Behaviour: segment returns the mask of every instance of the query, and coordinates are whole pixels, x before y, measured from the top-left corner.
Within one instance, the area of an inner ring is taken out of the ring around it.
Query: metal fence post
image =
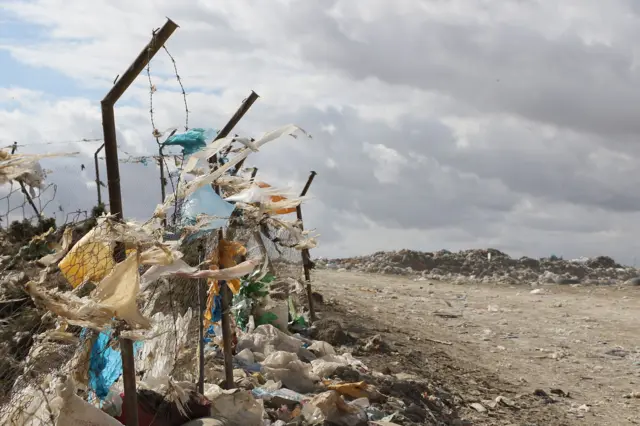
[[[95,172],[96,176],[97,194],[98,202],[98,206],[102,205],[101,189],[100,185],[101,185],[99,170],[98,154],[100,153],[105,146],[104,142],[99,148],[95,151],[94,156]]]
[[[232,335],[230,315],[229,310],[232,303],[232,294],[225,281],[220,280],[220,290],[222,310],[222,327],[223,349],[225,372],[225,388],[232,389],[234,385],[233,376],[233,357],[231,345],[232,343]],[[221,139],[228,136],[233,129],[259,97],[253,90],[250,95],[244,100],[238,109],[219,133],[214,140]],[[224,237],[222,228],[218,232],[218,262],[222,258],[221,251],[221,242]],[[208,160],[212,167],[217,167],[217,155]],[[220,196],[220,188],[213,184],[211,185]],[[241,163],[234,170],[239,170]],[[218,268],[223,269],[221,263]]]
[[[110,212],[120,220],[124,219],[121,192],[114,110],[114,105],[157,52],[164,44],[178,27],[174,22],[168,19],[162,28],[154,32],[151,40],[125,72],[117,81],[101,102],[102,118],[108,185]],[[120,339],[120,346],[123,365],[123,376],[126,410],[126,426],[139,426],[133,342],[128,339]],[[125,250],[123,244],[117,244],[114,256],[117,262],[124,260],[125,256]]]
[[[313,322],[316,318],[311,283],[310,271],[312,267],[309,250],[305,248],[301,252],[304,272],[309,309],[310,321]],[[311,171],[310,175],[300,195],[302,197],[306,195],[312,182],[317,174],[315,171]],[[297,218],[300,222],[301,229],[304,229],[302,214],[301,205],[297,205],[296,210]]]

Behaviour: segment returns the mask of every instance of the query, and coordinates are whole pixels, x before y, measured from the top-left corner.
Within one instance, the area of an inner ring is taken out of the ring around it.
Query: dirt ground
[[[373,367],[419,375],[447,387],[460,402],[459,416],[475,425],[640,425],[640,328],[636,321],[640,306],[640,287],[577,287],[553,285],[540,287],[541,294],[532,294],[529,286],[460,285],[445,282],[416,281],[402,277],[319,270],[314,272],[314,288],[324,296],[323,316],[338,316],[350,333],[361,339],[379,333],[394,349],[391,355],[372,356],[365,360]],[[480,412],[470,406],[475,403],[481,403],[488,411]],[[496,405],[493,401],[500,396],[507,399]]]

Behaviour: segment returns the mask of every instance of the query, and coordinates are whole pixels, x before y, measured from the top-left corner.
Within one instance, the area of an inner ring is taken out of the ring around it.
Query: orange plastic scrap
[[[291,207],[293,208],[288,208],[280,209],[275,211],[275,214],[280,215],[284,215],[297,212],[296,211],[296,207]],[[272,202],[277,202],[286,200],[286,198],[278,195],[274,196],[271,196],[270,198]],[[261,188],[268,188],[272,186],[264,182],[256,182],[257,185]]]
[[[224,240],[220,240],[218,249],[213,252],[210,259],[210,270],[218,270],[220,263],[224,269],[237,266],[236,257],[246,255],[247,251],[243,245],[234,241],[228,241]],[[206,309],[204,315],[204,324],[207,328],[211,323],[212,315],[211,311],[213,306],[215,297],[219,294],[220,290],[218,280],[214,279],[208,279],[209,288]],[[227,281],[227,284],[234,295],[238,294],[241,286],[240,278]]]
[[[329,381],[323,381],[328,390],[336,390],[339,394],[348,396],[354,398],[363,398],[369,396],[368,387],[367,383],[363,381],[354,383],[342,383],[334,384]]]

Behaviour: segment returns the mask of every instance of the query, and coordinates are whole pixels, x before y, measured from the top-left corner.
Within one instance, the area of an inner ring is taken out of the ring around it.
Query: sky
[[[309,193],[313,198],[304,207],[305,225],[321,234],[315,256],[342,257],[403,248],[427,251],[493,247],[513,255],[581,257],[606,254],[632,265],[640,253],[640,172],[640,118],[640,3],[633,0],[567,0],[559,3],[548,0],[268,0],[171,1],[73,0],[0,1],[0,146],[20,143],[19,153],[80,152],[77,157],[42,160],[56,191],[47,210],[63,221],[70,212],[89,209],[97,203],[93,154],[101,142],[73,142],[102,137],[99,101],[168,17],[181,26],[165,45],[174,58],[187,94],[189,127],[221,128],[252,89],[261,96],[234,132],[254,137],[285,124],[297,124],[312,134],[313,139],[287,138],[274,142],[250,157],[247,164],[259,167],[259,177],[272,184],[301,189],[311,169],[318,173]],[[148,74],[144,71],[116,105],[119,156],[155,154],[157,148],[152,133]],[[161,50],[150,63],[156,128],[185,127],[186,110],[170,57]],[[121,174],[125,216],[145,220],[160,201],[157,165],[123,164]],[[103,160],[99,169],[106,182]]]

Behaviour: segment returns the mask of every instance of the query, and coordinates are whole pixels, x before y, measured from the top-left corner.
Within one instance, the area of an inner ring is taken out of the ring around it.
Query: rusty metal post
[[[161,199],[161,203],[164,203],[166,196],[166,183],[164,167],[164,159],[163,148],[164,148],[161,144],[159,147],[159,157],[160,175]]]
[[[307,249],[301,250],[304,273],[306,284],[306,289],[308,301],[310,321],[312,322],[316,319],[311,283],[310,270],[312,266],[309,250]],[[311,171],[310,175],[301,193],[301,197],[306,195],[312,182],[317,174],[315,171]],[[302,214],[301,205],[297,205],[296,210],[297,218],[300,222],[301,229],[304,229]]]
[[[260,96],[252,90],[250,94],[242,103],[238,109],[228,122],[219,133],[214,140],[217,140],[228,136],[229,134],[237,124],[243,117],[253,104]],[[235,169],[230,173],[235,176],[239,171],[242,167],[246,159],[243,159],[237,164]]]
[[[217,140],[228,136],[233,129],[251,107],[256,100],[260,97],[252,90],[250,94],[242,103],[238,109],[224,127],[223,127],[214,140]]]
[[[114,110],[114,105],[148,63],[179,26],[169,19],[159,31],[154,31],[151,41],[144,48],[122,76],[116,82],[101,102],[102,119],[107,172],[110,212],[120,220],[124,218],[122,203]],[[126,421],[126,426],[138,426],[138,411],[133,342],[128,339],[120,339],[120,346],[123,365],[123,378],[125,395]],[[126,257],[123,244],[118,244],[114,253],[115,261],[122,261]]]
[[[204,396],[205,366],[204,341],[204,312],[206,308],[207,291],[206,288],[206,280],[198,280],[197,284],[198,306],[198,312],[199,310],[198,318],[199,322],[198,327],[198,334],[199,338],[198,343],[198,373],[197,392]],[[202,241],[199,246],[200,260],[199,258],[201,264],[204,260],[205,256],[205,250]]]
[[[29,193],[26,189],[25,185],[22,181],[18,180],[18,182],[21,188],[21,191],[34,211],[38,218],[38,221],[41,222],[42,220],[42,216]],[[15,154],[16,151],[18,146],[16,141],[13,143],[11,154]]]
[[[99,168],[98,155],[102,150],[105,146],[104,142],[99,148],[95,151],[94,156],[95,172],[96,176],[97,194],[98,202],[98,206],[102,205],[101,189],[100,184],[101,184],[99,172]]]
[[[230,315],[229,311],[232,303],[232,295],[230,290],[225,282],[221,281],[220,286],[222,313],[222,326],[223,350],[225,370],[225,388],[232,389],[234,385],[233,372],[232,335]],[[259,97],[253,90],[250,95],[244,100],[238,109],[219,133],[214,140],[217,140],[228,136],[233,129]],[[218,258],[220,263],[221,255],[221,242],[224,237],[223,229],[218,230]],[[217,155],[208,160],[212,167],[217,167]],[[212,185],[216,192],[220,195],[220,188],[213,184]],[[240,169],[241,163],[235,168],[236,172]],[[218,266],[222,269],[222,265]]]

